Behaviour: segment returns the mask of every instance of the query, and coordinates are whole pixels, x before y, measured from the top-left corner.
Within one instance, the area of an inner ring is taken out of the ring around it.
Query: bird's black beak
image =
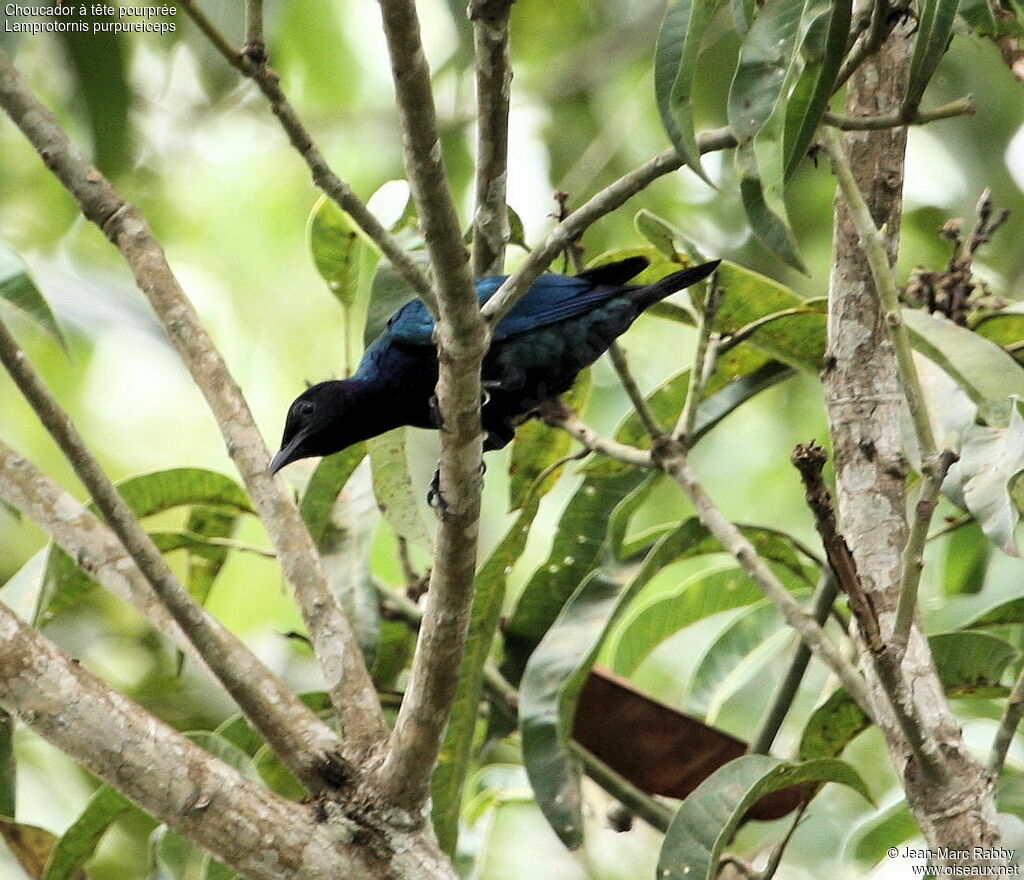
[[[270,464],[268,469],[271,474],[275,474],[284,467],[296,459],[296,454],[299,443],[300,437],[296,437],[290,442],[283,446],[274,456]]]

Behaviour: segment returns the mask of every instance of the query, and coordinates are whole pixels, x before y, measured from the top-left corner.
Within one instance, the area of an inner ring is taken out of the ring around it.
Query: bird
[[[647,285],[627,284],[650,264],[646,257],[636,256],[581,271],[573,276],[551,273],[541,274],[528,291],[496,325],[481,367],[483,448],[487,451],[501,449],[513,439],[517,426],[535,414],[541,404],[568,390],[581,370],[595,362],[644,310],[657,302],[708,277],[721,262],[717,260],[686,268]],[[347,379],[323,381],[308,388],[290,404],[279,449],[268,468],[272,474],[298,459],[328,455],[400,426],[442,429],[435,392],[438,376],[434,318],[421,300],[415,298],[391,315],[384,330],[367,348],[353,375]],[[486,276],[475,282],[479,303],[488,302],[508,276]]]

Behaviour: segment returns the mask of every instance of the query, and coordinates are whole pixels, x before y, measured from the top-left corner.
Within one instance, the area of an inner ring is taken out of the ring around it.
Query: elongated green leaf
[[[531,526],[543,496],[543,490],[538,486],[538,491],[528,496],[516,520],[481,568],[476,577],[472,615],[455,699],[438,765],[433,776],[433,826],[440,845],[450,856],[455,854],[458,837],[458,828],[465,781],[470,767],[483,683],[483,668],[491,649],[504,600],[508,575],[525,548]]]
[[[803,68],[785,110],[784,162],[784,180],[791,178],[807,152],[834,90],[835,82],[845,55],[846,44],[850,31],[852,12],[852,0],[833,0],[833,2],[812,4],[813,13],[801,23],[803,35],[801,49]]]
[[[104,785],[95,792],[79,817],[64,833],[50,854],[42,880],[73,880],[94,854],[101,840],[113,822],[132,807],[129,801],[112,788]]]
[[[747,755],[725,765],[709,777],[684,801],[667,831],[659,858],[657,876],[666,880],[713,880],[717,876],[721,854],[749,807],[766,794],[800,784],[835,782],[852,788],[870,802],[871,797],[867,786],[852,766],[836,759],[823,759],[796,764],[763,755]]]
[[[760,175],[752,145],[748,143],[739,145],[735,152],[737,167],[740,179],[740,195],[747,218],[755,235],[771,253],[795,269],[806,274],[807,270],[799,254],[797,242],[791,228],[779,187],[770,187]]]
[[[144,518],[179,506],[194,505],[221,508],[231,515],[253,512],[248,496],[236,481],[222,474],[199,468],[177,468],[131,477],[117,484],[118,489],[135,515]],[[50,549],[41,592],[33,620],[39,623],[68,609],[84,598],[95,584],[62,549],[53,544]],[[166,549],[184,548],[214,555],[212,546],[184,537]]]
[[[225,546],[220,546],[215,543],[207,543],[190,549],[188,556],[188,590],[199,602],[205,604],[216,578],[227,559],[229,549]],[[204,538],[230,538],[234,533],[238,520],[238,515],[230,510],[206,505],[196,505],[191,509],[186,525],[187,533]]]
[[[0,303],[15,309],[34,321],[59,342],[66,350],[67,346],[66,340],[49,305],[38,289],[21,259],[6,243],[0,241]]]
[[[1010,355],[1020,364],[1024,359],[1024,347],[1019,347],[1024,340],[1024,314],[1017,312],[1002,312],[982,318],[972,329],[975,333],[993,342],[1001,347],[1015,346]]]
[[[1014,487],[1018,476],[1024,469],[1024,421],[1017,406],[1013,406],[1010,413],[1009,424],[1007,428],[995,428],[973,425],[966,432],[959,459],[951,470],[949,491],[952,486],[957,487],[967,508],[974,516],[987,537],[1008,555],[1020,556],[1014,534],[1019,518],[1019,499],[1015,498]]]
[[[62,43],[71,68],[78,100],[76,110],[84,115],[89,127],[96,164],[109,177],[129,170],[131,157],[131,130],[129,112],[132,95],[127,79],[127,54],[123,38],[114,32],[101,30],[87,33],[62,32],[55,36]],[[77,18],[90,24],[115,22],[110,6],[89,3],[86,15]]]
[[[768,600],[762,600],[741,611],[715,638],[703,653],[693,674],[687,705],[688,711],[705,718],[706,723],[712,723],[723,700],[753,674],[753,670],[744,668],[746,659],[756,652],[759,660],[753,667],[763,669],[763,658],[759,650],[771,644],[772,636],[779,632],[783,623],[777,610]],[[775,645],[776,650],[782,647],[783,642]]]
[[[532,419],[517,429],[509,465],[510,484],[509,489],[510,502],[509,509],[513,511],[519,510],[531,494],[545,494],[553,486],[556,475],[552,473],[542,486],[536,486],[535,482],[541,474],[569,452],[573,440],[565,431],[554,431],[537,419]],[[591,386],[591,372],[588,368],[582,372],[571,390],[561,396],[564,402],[575,410],[581,412],[586,404]]]
[[[529,659],[524,672],[520,689],[520,721],[524,762],[537,802],[552,828],[567,847],[574,849],[583,843],[582,806],[579,766],[568,747],[576,701],[601,638],[624,594],[622,585],[596,570],[580,585]]]
[[[975,594],[981,592],[991,552],[991,546],[980,527],[975,523],[970,523],[955,530],[950,537],[946,553],[942,576],[943,592],[947,595]]]
[[[948,46],[960,0],[924,0],[921,4],[914,50],[911,60],[909,80],[903,106],[911,111],[916,111],[924,92]]]
[[[979,407],[980,413],[989,425],[996,427],[1008,424],[1011,407],[1008,396],[1015,395],[1024,399],[1024,369],[998,345],[944,318],[916,310],[904,309],[902,314],[914,347],[948,373],[967,393]]]
[[[0,709],[0,815],[14,818],[16,814],[16,759],[13,746],[15,722],[13,716]]]
[[[337,598],[353,626],[367,665],[372,668],[378,648],[381,632],[380,602],[371,571],[372,544],[381,518],[374,495],[369,467],[357,469],[334,505],[329,521],[320,538],[318,547],[331,590]]]
[[[534,574],[528,582],[504,631],[509,658],[504,667],[510,680],[517,681],[527,657],[556,618],[565,602],[589,573],[600,563],[607,548],[608,522],[618,504],[629,504],[630,496],[649,475],[637,468],[612,477],[588,476],[569,502],[559,521],[548,559]]]
[[[763,594],[742,570],[734,566],[702,572],[686,580],[675,590],[654,597],[638,605],[625,622],[611,644],[614,670],[628,676],[652,650],[667,638],[694,622],[722,611],[753,604],[763,598]]]
[[[1018,658],[1019,652],[1006,641],[984,633],[968,632],[955,632],[929,637],[929,644],[945,693],[955,697],[981,696],[988,697],[1003,695],[1008,691],[1000,682],[1008,666]],[[869,719],[844,690],[835,692],[813,712],[804,729],[799,748],[800,759],[808,759],[838,756],[855,737],[870,725]]]
[[[1024,598],[1017,598],[1000,602],[976,615],[963,625],[964,629],[984,628],[989,626],[1012,625],[1024,624]]]
[[[326,196],[321,196],[314,205],[308,221],[309,244],[315,266],[331,292],[343,307],[352,308],[361,292],[362,278],[362,261],[364,249],[376,250],[376,246],[365,235],[349,214]],[[366,277],[366,283],[372,275],[372,266],[371,274]]]
[[[306,486],[300,505],[300,513],[315,543],[319,543],[329,521],[330,515],[339,494],[347,481],[366,454],[366,443],[360,442],[340,452],[323,458],[316,467]]]
[[[429,550],[433,547],[433,537],[422,516],[410,474],[406,452],[407,429],[399,428],[366,441],[373,475],[373,485],[379,508],[396,535]]]
[[[855,828],[844,844],[844,863],[855,863],[861,870],[866,871],[883,860],[893,847],[919,836],[921,832],[905,801],[901,800],[871,816],[864,822]]]
[[[656,100],[664,127],[680,158],[704,180],[711,184],[700,163],[700,153],[696,141],[692,105],[693,87],[696,76],[698,54],[708,25],[723,0],[676,0],[669,5],[656,42],[654,79]]]
[[[148,880],[187,880],[190,867],[201,864],[202,854],[198,848],[173,832],[165,825],[159,825],[151,834],[149,839],[150,873]]]
[[[829,14],[829,5],[822,0],[771,0],[755,19],[742,44],[737,69],[730,91],[728,106],[729,123],[739,142],[735,155],[742,200],[753,231],[772,252],[794,267],[805,272],[789,223],[782,192],[788,162],[785,150],[788,98],[796,86],[803,66],[801,50],[804,36],[815,27],[816,21]]]

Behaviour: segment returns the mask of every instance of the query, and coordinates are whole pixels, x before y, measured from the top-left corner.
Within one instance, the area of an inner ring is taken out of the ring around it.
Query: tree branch
[[[269,454],[238,386],[169,267],[162,250],[139,211],[126,202],[94,166],[82,158],[52,114],[36,100],[4,53],[0,50],[0,104],[78,203],[81,210],[120,250],[213,413],[232,458],[263,521],[307,625],[336,710],[346,731],[346,755],[357,757],[380,741],[387,731],[377,697],[350,624],[331,593],[314,546],[294,504],[282,483],[267,472]]]
[[[476,277],[501,274],[504,266],[505,249],[509,233],[506,201],[509,109],[512,74],[509,47],[509,21],[513,0],[471,0],[467,12],[473,23],[478,115],[477,134],[476,187],[473,244],[473,272]]]
[[[921,111],[915,114],[911,120],[905,120],[899,112],[895,113],[862,117],[851,117],[830,113],[824,114],[823,120],[826,124],[845,131],[879,130],[906,125],[923,125],[931,122],[950,118],[960,115],[974,115],[977,109],[974,97],[969,95],[929,111]]]
[[[0,359],[91,495],[115,535],[174,620],[249,719],[298,777],[314,792],[344,784],[352,772],[336,754],[340,744],[336,736],[292,695],[262,663],[206,613],[172,572],[155,544],[139,523],[126,502],[92,456],[72,421],[42,382],[4,324],[0,320]],[[26,461],[12,469],[21,471],[20,484],[33,468]],[[35,493],[51,490],[45,479],[36,479]],[[40,493],[26,504],[39,512],[43,499]],[[77,518],[80,522],[91,516],[83,510]],[[96,533],[102,528],[94,522],[91,532]],[[59,527],[63,533],[67,528],[66,522]],[[140,593],[137,585],[130,593]],[[313,744],[317,751],[306,751]]]
[[[490,325],[496,325],[501,319],[526,292],[557,256],[583,234],[590,225],[615,210],[658,178],[679,169],[684,164],[674,149],[659,154],[596,194],[557,225],[541,244],[534,249],[516,272],[509,277],[483,307],[483,314]],[[729,129],[723,128],[701,133],[698,138],[698,146],[701,154],[736,146],[736,140]]]
[[[439,482],[441,511],[434,565],[410,680],[391,736],[390,747],[379,774],[383,800],[407,812],[410,823],[424,822],[433,771],[458,684],[452,671],[459,668],[470,618],[479,525],[481,478],[480,366],[489,342],[472,281],[468,259],[439,144],[429,67],[424,56],[414,0],[380,0],[405,146],[405,163],[438,286],[438,320],[436,330],[439,366],[437,398],[443,421]]]
[[[679,484],[696,509],[700,520],[725,549],[734,556],[743,568],[781,612],[788,623],[811,649],[837,676],[850,695],[869,716],[873,718],[873,710],[868,699],[864,681],[860,674],[841,653],[814,618],[799,604],[767,565],[750,542],[734,524],[727,519],[708,494],[687,462],[683,449],[678,442],[668,441],[656,452],[660,467]]]
[[[219,859],[253,880],[319,880],[330,875],[369,879],[379,877],[378,867],[361,857],[362,849],[352,845],[353,829],[340,822],[318,823],[310,806],[291,803],[250,780],[104,684],[33,629],[24,624],[5,606],[0,604],[0,704],[29,727],[159,820],[211,852]]]
[[[390,233],[377,219],[349,185],[333,171],[301,121],[281,88],[277,73],[266,65],[266,57],[253,56],[247,51],[238,52],[192,0],[175,0],[228,63],[245,76],[253,80],[270,103],[272,112],[277,116],[291,143],[309,167],[315,185],[352,217],[417,294],[436,314],[437,304],[432,284],[429,279]]]

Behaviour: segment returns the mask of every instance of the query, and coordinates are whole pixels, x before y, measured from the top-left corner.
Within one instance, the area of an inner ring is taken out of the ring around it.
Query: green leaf
[[[509,679],[517,681],[526,658],[557,617],[564,604],[584,579],[602,560],[607,548],[608,522],[618,504],[629,504],[629,497],[649,475],[638,469],[632,469],[613,477],[588,476],[570,500],[558,522],[548,559],[532,576],[519,598],[515,610],[504,631],[510,660],[505,667]]]
[[[526,498],[517,518],[478,572],[475,583],[473,608],[458,686],[439,761],[432,782],[433,826],[442,849],[450,855],[455,855],[464,787],[471,763],[483,683],[483,671],[499,622],[506,591],[508,575],[525,548],[531,527],[544,493],[539,489]]]
[[[913,112],[918,108],[923,94],[948,46],[960,0],[923,0],[919,13],[915,44],[910,66],[909,80],[903,104],[904,108]]]
[[[95,792],[79,817],[64,833],[50,854],[42,880],[73,880],[93,856],[101,840],[113,822],[132,807],[129,801],[117,791],[105,785]]]
[[[664,220],[646,209],[641,209],[634,217],[634,225],[637,231],[659,251],[666,258],[674,261],[678,260],[678,253],[675,245],[678,235],[677,231]]]
[[[628,676],[653,649],[667,638],[689,625],[719,612],[752,604],[763,598],[763,593],[739,567],[731,566],[721,569],[701,572],[689,578],[673,591],[657,595],[637,605],[612,641],[610,651],[615,671]],[[674,558],[684,558],[685,549]],[[685,542],[678,533],[675,540]]]
[[[190,866],[201,864],[202,853],[198,848],[170,830],[166,825],[159,825],[151,834],[149,839],[150,871],[149,880],[187,880]]]
[[[520,719],[523,759],[538,804],[554,831],[568,848],[575,849],[583,843],[582,799],[579,767],[568,746],[577,699],[603,635],[621,601],[626,600],[622,585],[597,570],[580,584],[527,662],[520,688]]]
[[[789,631],[785,628],[778,610],[767,600],[762,600],[742,610],[714,639],[703,653],[693,674],[687,705],[687,711],[703,717],[707,723],[712,724],[725,700],[752,677],[764,673],[766,653],[780,650],[788,641]],[[785,639],[774,638],[781,633]]]
[[[144,518],[179,506],[196,505],[221,508],[232,514],[253,512],[248,496],[235,480],[221,474],[201,468],[176,468],[127,478],[116,486],[135,515]],[[96,585],[62,549],[53,544],[50,549],[41,591],[33,620],[38,624],[79,603]],[[167,549],[188,548],[198,550],[211,548],[194,538],[191,542],[184,538]]]
[[[202,604],[206,602],[215,580],[227,559],[229,548],[211,543],[202,542],[199,546],[191,547],[188,554],[188,575],[187,584],[190,594]],[[234,533],[238,520],[238,515],[230,510],[206,505],[196,505],[191,509],[186,525],[186,532],[204,539],[209,538],[230,538]]]
[[[1010,643],[993,635],[977,632],[953,632],[934,635],[928,641],[941,682],[948,696],[995,696],[1006,692],[1000,683],[1008,667],[1020,658],[1020,652]]]
[[[537,479],[557,461],[568,454],[573,441],[568,432],[553,430],[538,419],[532,419],[517,429],[513,442],[509,466],[510,483],[509,488],[510,503],[509,510],[513,512],[521,508],[531,494],[545,495],[554,484],[558,474],[550,473],[541,486],[535,485]],[[568,393],[561,395],[564,402],[578,412],[582,411],[589,396],[591,385],[591,372],[588,368],[582,372]]]
[[[656,43],[654,76],[656,101],[664,127],[680,158],[706,182],[711,183],[700,163],[700,153],[696,141],[692,106],[693,88],[697,70],[697,62],[702,41],[709,23],[723,0],[675,0],[667,9]]]
[[[13,746],[15,723],[14,717],[5,711],[0,710],[0,815],[14,818],[16,814],[16,759]]]
[[[980,527],[975,523],[969,523],[956,529],[949,537],[942,574],[943,593],[948,596],[980,593],[983,585],[991,552],[991,546]]]
[[[834,0],[834,2],[807,4],[810,15],[801,22],[802,37],[801,50],[803,69],[785,109],[784,164],[784,179],[790,179],[805,157],[834,91],[836,79],[845,56],[846,44],[850,31],[852,12],[852,0]]]
[[[666,834],[659,858],[657,876],[666,880],[714,880],[718,873],[720,857],[746,812],[761,797],[784,788],[807,783],[835,782],[852,788],[870,802],[871,797],[866,785],[852,765],[833,759],[823,759],[796,764],[763,755],[746,755],[723,766],[709,777],[682,803]]]
[[[380,335],[392,314],[407,303],[416,298],[416,294],[409,286],[403,276],[386,261],[382,261],[378,265],[372,280],[363,333],[363,344],[368,345]],[[429,271],[429,261],[421,239],[412,237],[416,234],[411,232],[398,239],[416,243],[408,249],[408,256],[425,271]]]
[[[67,342],[50,307],[32,279],[25,265],[13,249],[0,240],[0,302],[12,307],[32,320],[58,341],[63,348],[67,349]]]
[[[902,799],[873,815],[854,829],[844,845],[844,863],[854,863],[860,871],[867,871],[886,857],[891,848],[919,836],[921,832],[909,809],[905,800]]]
[[[1008,555],[1020,556],[1014,534],[1019,518],[1019,501],[1014,494],[1014,482],[1024,469],[1024,421],[1018,407],[1011,409],[1009,427],[995,428],[973,425],[966,431],[959,459],[950,470],[948,492],[954,486],[961,494],[967,509],[975,518],[987,537]]]
[[[961,0],[958,12],[971,30],[976,34],[986,36],[1000,34],[1000,27],[996,20],[989,0]]]
[[[976,615],[963,625],[964,629],[986,628],[991,626],[1012,625],[1024,624],[1024,598],[1017,598],[1000,602]]]
[[[1024,341],[1024,313],[1006,311],[983,317],[971,330],[978,335],[990,340],[1001,347],[1018,346]],[[1010,354],[1019,363],[1024,359],[1024,347],[1018,347]]]
[[[317,544],[330,587],[351,622],[367,664],[372,667],[376,654],[381,632],[380,600],[373,582],[370,559],[373,541],[380,520],[369,467],[357,471],[347,483],[344,492],[338,499]]]
[[[122,37],[113,32],[65,33],[57,35],[67,54],[78,100],[75,105],[88,122],[96,165],[110,177],[129,170],[131,158],[131,127],[129,113],[133,93],[127,81],[126,45]],[[117,20],[111,15],[89,13],[78,18],[90,24],[101,22],[108,23]],[[97,5],[90,4],[89,8],[95,10]]]
[[[257,751],[252,759],[262,781],[275,793],[290,800],[298,801],[307,796],[309,792],[283,763],[274,751],[267,745],[263,745]]]
[[[788,219],[783,194],[783,186],[793,153],[808,134],[802,128],[813,121],[798,114],[793,120],[798,132],[789,135],[790,154],[786,153],[788,100],[797,86],[804,63],[803,49],[809,34],[814,35],[820,21],[829,15],[830,5],[822,0],[771,0],[760,12],[744,38],[728,101],[728,122],[737,138],[736,162],[743,204],[754,233],[773,253],[798,270],[805,272]],[[813,84],[808,95],[800,103],[808,113],[824,111],[830,92]]]
[[[948,373],[966,392],[979,407],[980,413],[987,423],[994,426],[1005,426],[1009,421],[1011,406],[1009,398],[1012,394],[1024,399],[1024,370],[998,345],[944,318],[917,310],[904,309],[902,315],[914,347]]]
[[[956,632],[929,636],[929,644],[942,685],[947,695],[954,697],[988,697],[1004,695],[1008,690],[999,684],[1008,666],[1018,658],[1020,652],[1006,641],[984,633]],[[799,748],[800,759],[831,757],[839,755],[853,739],[870,725],[869,719],[843,689],[835,692],[813,712],[804,729]]]
[[[508,244],[517,246],[528,252],[531,251],[526,241],[524,225],[520,216],[509,206],[507,206],[507,216],[509,232]]]
[[[416,491],[411,480],[406,452],[407,428],[398,428],[366,441],[372,469],[374,492],[381,512],[397,536],[431,551],[433,546],[433,537],[421,515]]]
[[[319,542],[328,524],[335,503],[342,489],[366,454],[366,443],[360,442],[340,452],[325,457],[318,463],[305,488],[300,505],[300,514],[315,544]]]
[[[352,308],[361,292],[362,280],[362,258],[364,249],[376,250],[376,246],[365,234],[348,213],[324,194],[316,202],[311,212],[308,223],[309,245],[317,271],[325,281],[330,291],[344,308]]]

